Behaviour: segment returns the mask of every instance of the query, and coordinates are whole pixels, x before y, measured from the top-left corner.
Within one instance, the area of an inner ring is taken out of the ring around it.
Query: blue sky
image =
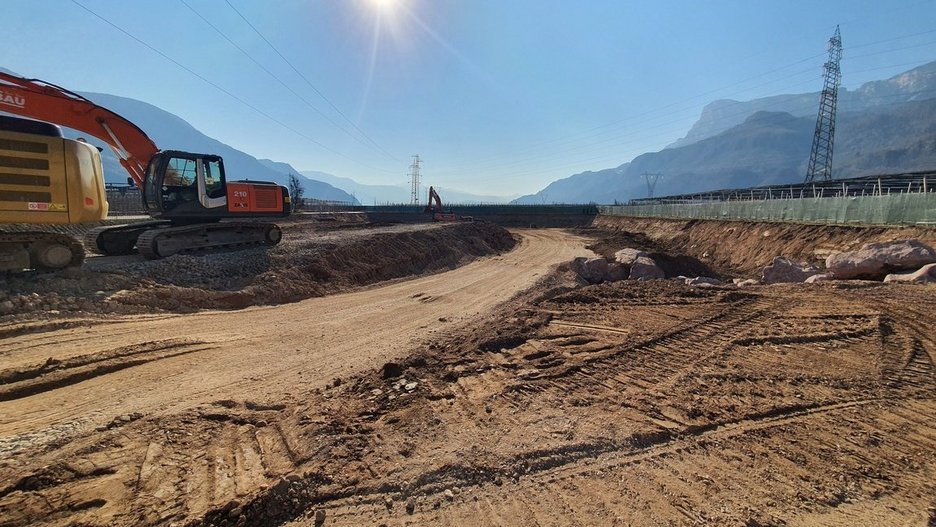
[[[936,1],[788,1],[452,0],[3,0],[4,30],[0,35],[0,66],[75,90],[104,92],[143,100],[179,115],[205,133],[252,155],[288,162],[300,170],[319,170],[373,184],[404,184],[411,154],[421,154],[424,183],[477,193],[505,195],[535,192],[554,180],[577,172],[617,166],[644,152],[658,150],[685,134],[707,102],[721,98],[744,100],[771,95],[819,91],[827,40],[839,23],[844,41],[843,84],[850,90],[936,59]]]

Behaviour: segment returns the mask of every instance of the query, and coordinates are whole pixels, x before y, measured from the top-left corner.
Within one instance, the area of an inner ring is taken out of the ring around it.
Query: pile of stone
[[[631,248],[625,248],[615,253],[614,261],[609,261],[604,258],[592,258],[578,257],[573,262],[573,270],[586,281],[593,284],[626,280],[648,280],[665,278],[665,274],[649,254],[643,251]]]
[[[802,282],[813,283],[818,281],[859,279],[891,282],[936,283],[936,251],[916,239],[866,244],[856,251],[834,253],[826,259],[824,272],[814,265],[797,262],[781,256],[776,257],[771,264],[764,268],[760,281],[765,284]]]

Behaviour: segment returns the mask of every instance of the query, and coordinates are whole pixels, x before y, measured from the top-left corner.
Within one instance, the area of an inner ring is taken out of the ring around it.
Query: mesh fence
[[[903,224],[936,225],[936,192],[915,192],[898,194],[869,196],[845,196],[818,198],[773,199],[744,201],[721,201],[641,204],[614,206],[599,206],[600,214],[639,217],[651,217],[685,219],[702,219],[849,224],[896,225]]]

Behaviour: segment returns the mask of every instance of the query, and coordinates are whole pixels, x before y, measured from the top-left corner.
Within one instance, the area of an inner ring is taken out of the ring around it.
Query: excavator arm
[[[434,189],[431,185],[428,192],[428,202],[424,212],[443,213],[443,208],[440,196]],[[435,206],[433,209],[433,202]]]
[[[125,118],[94,103],[81,95],[37,79],[26,79],[0,71],[0,111],[50,122],[86,133],[104,142],[111,147],[137,186],[142,189],[147,164],[159,150],[155,144],[141,129]]]

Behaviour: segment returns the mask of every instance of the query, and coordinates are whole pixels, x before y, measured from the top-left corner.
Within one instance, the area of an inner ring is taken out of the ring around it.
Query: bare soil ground
[[[862,282],[694,289],[673,281],[633,282],[583,286],[562,262],[615,243],[621,232],[593,232],[601,239],[589,240],[558,231],[522,231],[517,249],[446,272],[351,293],[236,311],[29,322],[0,343],[0,525],[877,525],[933,525],[936,521],[936,384],[933,287]],[[672,254],[681,269],[698,257]],[[725,266],[723,274],[745,272]]]
[[[237,251],[176,255],[165,259],[149,261],[138,255],[119,257],[90,256],[83,267],[55,273],[0,274],[0,315],[15,315],[14,320],[26,320],[36,317],[119,313],[192,312],[201,309],[232,309],[255,305],[273,305],[344,291],[379,282],[451,269],[472,259],[511,249],[515,243],[506,230],[488,223],[396,225],[377,225],[366,222],[363,215],[337,213],[293,216],[278,222],[283,229],[283,242],[271,248],[260,247]],[[81,227],[70,226],[70,233],[81,235]]]

